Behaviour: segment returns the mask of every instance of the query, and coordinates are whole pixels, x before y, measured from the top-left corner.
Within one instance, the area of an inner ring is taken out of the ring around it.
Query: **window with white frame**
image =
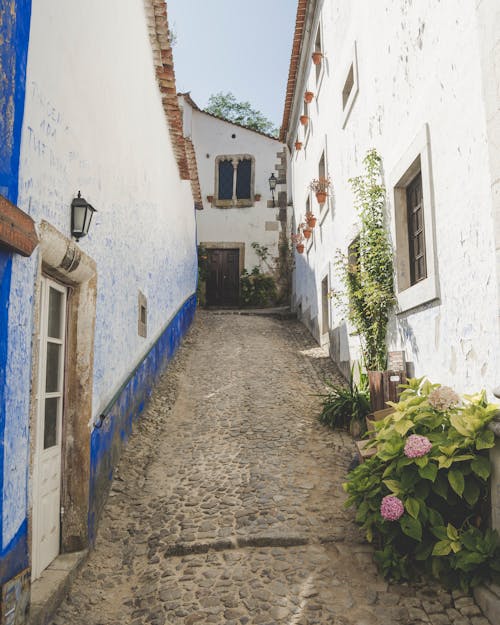
[[[238,155],[221,155],[216,158],[215,167],[215,205],[219,207],[232,207],[251,206],[254,201],[254,176],[255,160],[253,156],[246,154]]]
[[[342,101],[343,123],[343,129],[346,125],[351,112],[359,90],[357,60],[357,50],[356,43],[354,43],[351,53],[345,68],[344,75],[345,77],[341,97]]]
[[[427,125],[417,136],[388,179],[394,190],[394,232],[396,244],[396,278],[398,305],[402,312],[439,298],[437,263],[434,247],[434,205],[432,191],[432,175],[430,153],[429,131]]]

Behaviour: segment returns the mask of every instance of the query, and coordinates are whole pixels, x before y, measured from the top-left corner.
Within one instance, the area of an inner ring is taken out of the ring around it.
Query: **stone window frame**
[[[221,208],[233,208],[250,207],[255,204],[255,157],[249,154],[225,154],[219,155],[215,158],[215,177],[214,206]],[[243,160],[251,160],[250,198],[237,199],[235,195],[236,193],[236,177],[235,173],[238,163]],[[219,163],[222,161],[232,161],[233,167],[233,198],[229,200],[222,200],[218,198],[219,188]]]
[[[425,124],[414,139],[388,178],[388,188],[393,189],[392,237],[395,244],[395,256],[396,292],[399,314],[417,307],[439,299],[439,279],[435,235],[435,213],[429,126]],[[407,204],[406,189],[420,171],[422,178],[422,188],[424,219],[425,247],[427,268],[427,277],[412,285],[410,273],[410,258],[408,237]]]
[[[342,129],[345,129],[359,92],[358,68],[357,49],[356,41],[354,41],[348,61],[344,66],[344,70],[341,75],[345,77],[344,78],[342,89],[340,96],[341,100],[342,120]],[[350,76],[352,79],[352,84],[347,99],[345,96],[345,89]]]

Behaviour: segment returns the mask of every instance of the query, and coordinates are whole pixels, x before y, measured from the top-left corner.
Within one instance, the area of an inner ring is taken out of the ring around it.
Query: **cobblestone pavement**
[[[298,322],[200,312],[186,341],[159,384],[119,463],[94,550],[52,622],[57,625],[191,625],[196,624],[259,625],[418,625],[488,625],[470,596],[452,595],[434,586],[388,585],[377,573],[368,547],[353,521],[353,512],[343,510],[344,495],[341,486],[354,451],[348,435],[327,430],[317,422],[319,400],[314,394],[323,391],[323,379],[339,379],[334,366]]]

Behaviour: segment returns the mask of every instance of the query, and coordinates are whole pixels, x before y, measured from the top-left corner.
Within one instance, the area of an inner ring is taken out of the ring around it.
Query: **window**
[[[351,64],[346,81],[345,82],[342,94],[343,106],[344,111],[347,104],[351,93],[354,86],[354,75],[353,64]]]
[[[422,188],[422,177],[420,171],[415,178],[411,181],[406,190],[408,231],[409,256],[410,268],[410,284],[412,285],[426,278],[427,277],[426,266],[425,239]]]
[[[215,205],[221,207],[244,206],[249,206],[253,205],[254,167],[254,158],[249,155],[224,155],[216,157],[215,180],[216,196]]]
[[[314,48],[314,52],[318,52],[322,53],[323,51],[322,47],[321,28],[319,24],[316,36]],[[322,73],[323,62],[322,62],[315,65],[316,81],[317,86],[320,81]]]
[[[397,295],[400,313],[432,301],[439,297],[437,262],[434,246],[434,207],[432,189],[432,176],[428,127],[426,126],[417,136],[388,179],[394,190],[394,236],[396,244],[395,255]]]
[[[341,96],[342,97],[343,125],[342,127],[345,128],[359,90],[358,80],[357,57],[357,51],[356,44],[353,45],[350,57],[345,67],[345,78]]]
[[[139,336],[146,338],[147,336],[147,299],[145,295],[139,290],[138,297],[138,332]]]

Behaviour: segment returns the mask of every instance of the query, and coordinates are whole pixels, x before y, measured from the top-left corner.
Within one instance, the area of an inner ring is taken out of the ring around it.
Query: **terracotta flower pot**
[[[310,91],[306,91],[304,95],[304,101],[309,104],[310,103],[311,103],[314,97],[314,93]]]
[[[301,115],[300,118],[300,123],[305,126],[306,125],[307,125],[309,121],[309,117],[306,115]]]
[[[255,201],[260,201],[261,199],[261,194],[255,194],[254,197]]]
[[[302,254],[304,251],[304,244],[302,243],[300,243],[296,245],[296,249],[299,254]]]
[[[326,200],[328,194],[324,191],[318,191],[317,193],[316,191],[316,196],[318,203],[322,206],[325,204]]]
[[[312,234],[312,230],[310,228],[306,228],[303,230],[303,234],[306,239],[308,239],[310,238]]]
[[[309,228],[314,228],[317,222],[317,218],[313,216],[311,216],[306,218]]]
[[[206,197],[208,198],[206,198],[209,203],[212,203],[214,198],[214,196],[210,195],[208,196]]]
[[[323,53],[318,51],[312,53],[312,59],[314,64],[317,65],[321,63],[323,57]]]
[[[298,141],[296,141],[295,144],[295,148],[297,151],[301,150],[302,146],[302,142]]]

